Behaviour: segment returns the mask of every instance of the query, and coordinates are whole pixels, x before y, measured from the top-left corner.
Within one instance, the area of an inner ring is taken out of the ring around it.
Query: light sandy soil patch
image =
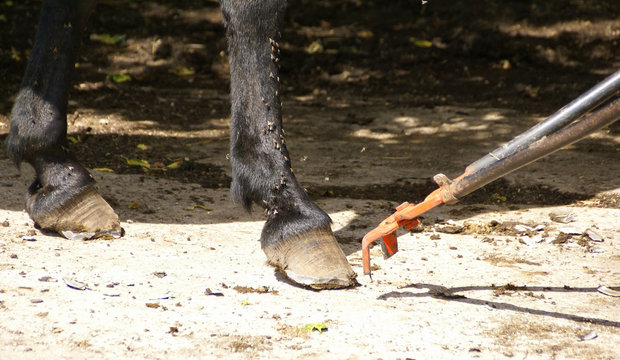
[[[335,230],[361,285],[349,290],[316,292],[292,286],[266,264],[258,240],[262,224],[262,214],[246,214],[230,203],[227,189],[205,189],[198,184],[145,175],[94,172],[102,192],[119,211],[126,234],[122,239],[76,242],[39,233],[23,210],[23,196],[33,173],[26,166],[20,175],[7,158],[1,160],[0,241],[0,354],[3,359],[71,358],[292,358],[485,358],[565,358],[612,359],[620,354],[620,299],[597,292],[598,286],[620,286],[620,234],[617,223],[620,213],[617,206],[601,206],[601,197],[617,198],[618,161],[573,149],[561,151],[546,162],[518,171],[506,185],[531,191],[534,180],[558,189],[599,189],[593,196],[561,205],[523,204],[502,199],[501,188],[496,201],[471,202],[438,208],[427,215],[420,230],[400,235],[400,252],[390,259],[383,259],[378,246],[372,249],[373,279],[362,275],[360,242],[364,234],[390,214],[397,201],[342,198],[339,194],[355,184],[370,195],[377,184],[393,183],[413,172],[406,159],[385,158],[405,145],[402,141],[370,143],[360,155],[365,139],[346,143],[341,138],[323,138],[317,149],[311,139],[330,129],[327,122],[313,133],[303,124],[318,120],[310,117],[294,129],[308,138],[290,135],[292,152],[308,158],[296,162],[301,181],[311,188],[334,189],[316,201],[333,217]],[[465,165],[460,159],[484,154],[474,141],[459,147],[460,156],[443,161],[443,145],[430,141],[416,145],[443,166],[452,177]],[[402,109],[398,112],[417,115],[403,131],[418,132],[444,116],[443,110]],[[402,115],[380,130],[396,139],[419,139],[402,135]],[[471,111],[470,126],[498,109]],[[573,214],[575,221],[565,224],[552,220],[553,214]],[[435,133],[450,137],[451,126],[437,124]],[[416,174],[409,187],[417,192],[415,179],[437,170],[429,168]],[[604,240],[597,242],[581,234],[589,229]],[[542,230],[517,231],[516,226],[545,226]],[[303,329],[309,324],[325,325],[325,332]],[[500,123],[499,127],[488,126],[488,131],[515,131]],[[580,234],[562,236],[559,230],[569,227]],[[618,140],[602,131],[597,137],[614,142]],[[297,120],[306,116],[302,108],[294,112]],[[324,149],[352,149],[325,154]],[[568,169],[563,164],[577,162],[579,167]],[[205,146],[223,146],[218,141]]]

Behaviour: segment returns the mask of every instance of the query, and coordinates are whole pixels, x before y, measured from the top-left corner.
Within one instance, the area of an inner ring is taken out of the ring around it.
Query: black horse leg
[[[221,5],[226,26],[230,53],[232,110],[231,129],[231,157],[233,172],[232,194],[234,199],[249,209],[253,203],[264,207],[268,218],[261,235],[261,245],[270,263],[282,270],[290,279],[302,284],[322,288],[345,287],[353,284],[355,275],[336,241],[330,226],[331,220],[316,204],[311,201],[293,174],[282,128],[278,65],[279,57],[280,19],[285,7],[285,0],[222,0]]]
[[[41,228],[56,231],[70,238],[88,238],[107,234],[120,235],[120,224],[117,216],[106,202],[96,192],[93,179],[85,168],[78,163],[65,146],[67,135],[66,113],[68,88],[77,50],[85,23],[96,1],[78,0],[47,0],[43,5],[36,39],[28,67],[12,112],[10,131],[7,141],[8,155],[19,165],[23,161],[33,165],[37,177],[30,187],[26,205],[28,213]]]

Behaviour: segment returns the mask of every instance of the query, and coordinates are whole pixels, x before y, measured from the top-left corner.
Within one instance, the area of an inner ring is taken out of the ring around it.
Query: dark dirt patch
[[[533,115],[548,115],[614,70],[620,61],[620,9],[614,0],[592,2],[583,0],[539,2],[533,1],[429,1],[424,5],[419,1],[319,1],[301,0],[290,2],[284,21],[281,64],[282,92],[285,101],[308,96],[313,100],[304,103],[318,110],[340,103],[378,103],[387,107],[397,105],[433,108],[444,105],[488,108],[493,107],[513,108]],[[119,174],[140,173],[142,168],[128,166],[121,156],[143,158],[148,161],[166,163],[177,159],[168,158],[170,153],[188,153],[182,142],[174,140],[175,131],[191,127],[201,129],[222,129],[204,120],[227,117],[229,113],[227,48],[217,2],[167,1],[137,3],[124,0],[109,0],[100,2],[88,25],[70,96],[69,114],[87,108],[96,116],[115,114],[129,120],[150,119],[158,129],[170,130],[170,138],[157,138],[161,143],[146,156],[136,151],[136,144],[148,139],[124,135],[92,136],[83,131],[84,143],[72,145],[80,160],[90,167],[109,167]],[[0,34],[0,122],[7,124],[13,97],[17,92],[33,42],[40,0],[9,1],[1,7]],[[463,203],[569,204],[592,199],[591,194],[561,192],[542,185],[524,187],[499,180],[463,199]],[[374,199],[419,201],[436,187],[432,182],[420,184],[403,183],[357,187],[312,187],[308,190],[313,198],[329,196]],[[230,177],[216,164],[188,161],[179,170],[149,173],[213,188],[230,186]],[[579,145],[579,150],[616,155],[618,145],[588,142]],[[91,34],[125,34],[127,39],[112,47],[90,39]],[[592,206],[618,207],[618,199],[613,196],[592,200]],[[132,81],[116,85],[107,76],[119,72],[130,74]],[[352,122],[359,126],[369,126],[369,120],[361,114],[354,115]],[[194,76],[177,76],[173,71],[180,67],[192,68]]]
[[[585,201],[585,205],[600,207],[609,208],[620,208],[620,196],[616,194],[600,194],[590,201]]]
[[[610,72],[619,61],[620,45],[618,40],[620,11],[615,1],[505,1],[487,0],[474,3],[463,1],[429,1],[424,5],[419,1],[317,1],[301,0],[290,2],[285,18],[282,55],[282,74],[284,98],[316,92],[320,101],[336,97],[372,98],[378,95],[387,96],[389,103],[403,103],[413,106],[457,105],[516,108],[533,113],[547,113],[558,108],[600,79],[600,74]],[[226,62],[220,54],[227,51],[217,2],[163,1],[142,4],[121,0],[101,2],[88,24],[91,33],[126,34],[128,41],[112,47],[89,40],[86,33],[76,81],[102,81],[110,68],[123,69],[109,54],[137,45],[131,42],[162,40],[146,52],[135,51],[126,55],[141,65],[132,83],[72,94],[75,101],[92,106],[93,100],[112,92],[120,94],[94,106],[103,111],[122,109],[128,115],[142,115],[164,120],[177,111],[164,104],[154,103],[152,88],[181,88],[194,87],[227,89]],[[6,21],[0,21],[0,68],[0,79],[5,85],[0,91],[0,98],[8,99],[16,93],[32,45],[40,1],[26,0],[1,8]],[[211,111],[226,114],[229,106],[221,102],[214,106],[212,101],[192,105],[189,120]],[[193,67],[197,76],[190,81],[169,73],[176,65]],[[144,61],[144,56],[171,61],[162,63]],[[0,111],[8,113],[11,103],[3,100]],[[178,99],[176,106],[189,105],[189,100]],[[308,50],[313,42],[321,46],[314,51]],[[429,45],[420,46],[418,40],[427,40]]]
[[[462,199],[460,203],[467,204],[514,204],[537,205],[564,205],[592,198],[592,195],[562,192],[545,185],[523,186],[511,183],[503,179],[499,179]],[[422,201],[427,195],[438,187],[435,183],[430,180],[422,184],[406,182],[381,185],[377,184],[366,186],[312,186],[307,188],[309,194],[314,198],[327,197],[337,197],[363,199],[401,201],[405,199],[416,202]],[[605,204],[601,202],[597,204]]]
[[[79,139],[79,143],[69,145],[86,167],[93,169],[100,168],[108,168],[119,174],[143,174],[147,176],[155,176],[178,180],[184,182],[197,183],[206,188],[221,188],[230,186],[231,178],[222,167],[209,163],[196,162],[184,157],[170,158],[169,154],[179,148],[185,147],[188,142],[195,142],[195,139],[190,139],[160,138],[156,140],[150,136],[133,136],[129,137],[113,134],[102,136],[91,136],[86,133],[72,135]],[[168,165],[177,161],[179,166],[173,169],[169,168],[158,168],[148,169],[135,165],[129,165],[127,159],[134,159],[145,160],[150,164]],[[148,151],[139,150],[138,145],[144,143],[151,144]],[[191,151],[187,151],[187,156],[191,155]]]

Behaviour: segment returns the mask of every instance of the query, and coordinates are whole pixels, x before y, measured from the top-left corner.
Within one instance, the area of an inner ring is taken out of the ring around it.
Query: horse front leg
[[[278,64],[279,60],[280,21],[285,8],[285,0],[248,1],[242,0],[222,0],[221,5],[226,26],[230,57],[232,114],[231,119],[231,159],[233,171],[232,195],[234,200],[241,203],[248,209],[255,203],[266,210],[267,219],[261,235],[261,246],[269,261],[295,282],[317,288],[339,288],[353,285],[355,276],[331,230],[329,216],[311,201],[293,174],[282,127]]]
[[[66,237],[80,239],[108,235],[119,236],[121,231],[119,219],[112,209],[95,190],[93,178],[69,151],[66,145],[67,137],[66,116],[68,89],[77,51],[84,25],[97,2],[90,0],[47,0],[43,5],[36,40],[21,87],[11,114],[10,132],[7,141],[8,154],[18,166],[23,162],[31,163],[37,175],[29,189],[26,204],[27,212],[41,228],[58,232]]]

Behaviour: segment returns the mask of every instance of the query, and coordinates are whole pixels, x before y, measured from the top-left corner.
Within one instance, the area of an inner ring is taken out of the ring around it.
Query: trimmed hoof
[[[356,276],[332,233],[331,229],[316,229],[288,239],[283,239],[279,243],[263,248],[270,264],[276,267],[290,279],[299,284],[316,289],[332,289],[350,287],[356,284],[355,278]]]
[[[122,236],[119,218],[111,207],[96,191],[93,187],[89,187],[60,206],[45,212],[37,211],[33,207],[36,202],[37,194],[32,195],[27,202],[27,210],[35,222],[41,229],[56,232],[65,237],[72,240],[84,240],[96,238],[118,238]]]

